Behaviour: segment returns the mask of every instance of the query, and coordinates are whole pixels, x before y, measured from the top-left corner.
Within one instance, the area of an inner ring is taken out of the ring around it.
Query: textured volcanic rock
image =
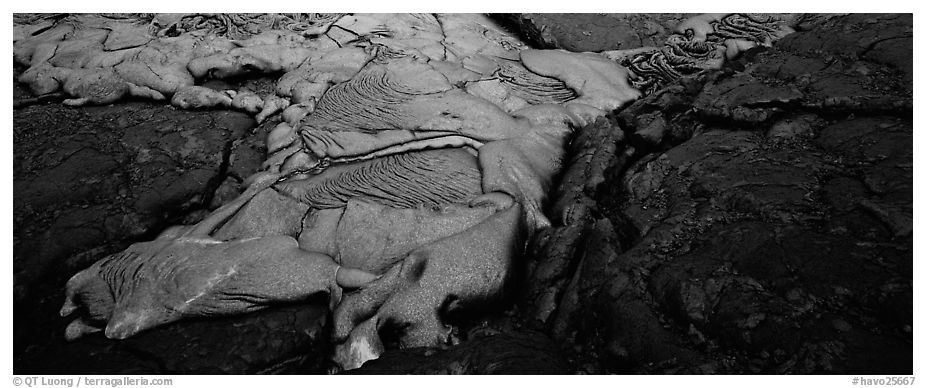
[[[401,263],[392,267],[378,279],[355,292],[346,294],[333,313],[334,322],[333,339],[341,343],[337,345],[334,360],[345,369],[357,368],[370,359],[369,352],[378,357],[385,345],[381,331],[394,331],[399,337],[395,339],[399,348],[437,346],[447,342],[453,331],[445,315],[467,311],[485,311],[486,307],[496,303],[505,292],[514,274],[515,260],[523,246],[523,229],[519,226],[522,215],[521,206],[514,204],[493,214],[472,227],[461,232],[416,248],[407,255]]]
[[[570,154],[574,156],[555,197],[555,226],[534,239],[524,315],[557,338],[572,343],[583,370],[596,372],[785,373],[911,373],[912,361],[912,102],[908,77],[909,15],[850,15],[806,20],[805,30],[788,36],[772,49],[752,52],[726,69],[685,78],[619,112],[613,127],[617,135],[588,127],[581,130]],[[603,174],[581,164],[603,154]],[[885,52],[906,52],[875,59],[867,54],[876,48]]]
[[[256,171],[264,154],[263,141],[266,131],[250,134],[254,121],[244,114],[235,112],[187,112],[147,103],[130,103],[117,106],[73,108],[59,105],[36,105],[14,111],[14,267],[18,299],[14,315],[15,352],[17,373],[70,373],[75,371],[105,373],[249,373],[290,368],[305,361],[318,373],[323,352],[309,351],[323,344],[328,336],[321,331],[327,317],[325,304],[274,309],[247,316],[176,325],[121,343],[94,336],[67,344],[63,337],[66,320],[57,318],[63,284],[73,273],[105,255],[123,249],[130,241],[149,239],[167,224],[196,221],[205,207],[218,207],[224,200],[214,191],[220,185],[237,197],[241,180]],[[60,362],[66,353],[70,362]]]
[[[675,26],[691,15],[679,14],[598,14],[584,13],[582,14],[497,14],[493,16],[515,27],[526,41],[538,48],[557,48],[577,52],[597,52],[609,50],[623,50],[642,47],[662,45]]]
[[[214,190],[225,177],[230,152],[235,142],[246,137],[254,121],[244,114],[218,111],[206,113],[179,112],[169,107],[140,103],[126,105],[77,109],[56,105],[31,106],[17,111],[14,117],[14,268],[18,297],[22,297],[31,283],[51,272],[59,276],[87,264],[83,262],[63,262],[68,256],[107,243],[116,243],[155,232],[189,211],[208,203]],[[250,174],[258,165],[238,167]]]
[[[443,351],[419,349],[389,350],[356,373],[569,373],[613,373],[825,373],[910,374],[912,370],[912,19],[910,15],[808,15],[797,20],[797,30],[771,48],[756,48],[718,70],[687,75],[606,119],[591,120],[568,143],[567,157],[545,210],[553,225],[536,233],[513,279],[515,306],[505,314],[536,332],[475,336]],[[278,121],[267,120],[253,137],[245,133],[254,124],[247,116],[222,112],[184,112],[134,103],[122,106],[75,109],[43,105],[17,110],[14,119],[14,263],[20,295],[29,290],[31,303],[15,305],[16,373],[193,373],[324,372],[329,343],[324,302],[274,308],[242,317],[176,323],[118,343],[94,336],[65,344],[63,319],[55,319],[64,277],[135,239],[150,240],[160,227],[183,218],[192,223],[231,198],[264,158],[263,140]],[[533,103],[573,103],[581,91],[516,61],[510,40],[490,28],[474,29],[454,15],[402,15],[389,19],[358,14],[320,25],[327,46],[346,48],[297,65],[300,50],[277,52],[259,47],[265,38],[281,48],[281,36],[263,37],[220,50],[203,46],[193,71],[230,75],[290,71],[278,81],[244,87],[234,79],[206,81],[202,86],[217,91],[239,89],[237,108],[255,112],[253,97],[279,93],[311,112],[319,101],[320,118],[343,123],[336,92],[355,89],[347,97],[393,97],[387,78],[353,77],[370,59],[388,63],[393,53],[347,47],[348,42],[385,43],[427,60],[429,68],[406,77],[437,72],[459,91],[488,100],[508,115]],[[660,45],[680,16],[543,15],[524,17],[524,35],[548,47],[596,51]],[[35,49],[17,51],[17,62],[34,63],[32,89],[57,88],[53,68],[80,67],[89,52],[132,50],[131,62],[157,61],[188,42],[171,38],[141,52],[137,33],[88,28],[82,45],[61,46],[60,57]],[[246,236],[256,231],[293,235],[343,215],[329,209],[304,217],[306,206],[284,195],[267,192],[225,227],[225,236]],[[165,33],[242,24],[211,16],[168,22]],[[56,42],[73,30],[45,22],[26,32]],[[187,81],[153,76],[142,80],[168,90]],[[22,104],[34,104],[64,96],[45,95]],[[450,86],[443,83],[428,94],[447,94]],[[31,98],[31,92],[14,87],[14,96]],[[459,55],[479,51],[496,60]],[[386,112],[404,114],[413,104]],[[414,216],[402,209],[390,216]],[[369,106],[353,106],[363,116]],[[498,78],[474,81],[487,73]]]
[[[528,318],[546,322],[556,310],[565,284],[569,282],[575,264],[573,258],[581,255],[586,230],[594,220],[594,214],[600,211],[595,198],[605,181],[607,172],[626,163],[626,156],[618,153],[624,140],[623,132],[602,117],[594,123],[579,130],[568,149],[568,168],[564,171],[559,185],[552,196],[554,200],[550,211],[553,227],[540,231],[531,244],[527,265],[528,276],[520,299]]]
[[[260,122],[290,105],[317,100],[330,86],[347,80],[372,59],[404,52],[438,61],[459,61],[475,53],[509,59],[522,44],[497,29],[484,16],[472,14],[375,14],[371,15],[307,14],[17,14],[14,20],[14,62],[25,69],[16,79],[28,86],[38,99],[73,97],[64,101],[68,105],[104,104],[130,97],[170,101],[176,106],[184,108],[231,107],[249,112]],[[260,91],[237,89],[216,90],[198,85],[211,79],[224,79],[242,76],[285,73],[274,90]]]
[[[397,154],[351,164],[333,166],[312,179],[280,183],[277,187],[283,193],[315,208],[323,209],[344,207],[350,198],[362,196],[369,197],[369,201],[397,208],[436,207],[452,203],[464,204],[481,193],[481,175],[474,156],[461,149],[444,149]],[[403,180],[395,180],[392,176],[402,176]]]
[[[198,219],[207,205],[213,208],[238,195],[242,179],[257,170],[265,152],[263,142],[267,129],[250,134],[254,121],[240,112],[187,112],[146,103],[132,103],[116,106],[73,108],[57,105],[34,105],[14,112],[14,207],[16,268],[28,268],[19,291],[28,292],[27,300],[15,305],[14,322],[16,373],[198,374],[213,373],[282,373],[296,369],[313,373],[325,373],[327,305],[321,299],[234,317],[185,322],[156,329],[124,341],[109,340],[98,334],[67,343],[64,336],[68,320],[57,317],[64,281],[77,270],[110,253],[123,249],[131,241],[148,239],[167,224]],[[264,227],[238,223],[222,230],[225,234],[243,233]],[[233,194],[223,200],[213,191],[221,183]],[[300,206],[290,200],[282,206]]]
[[[281,109],[289,102],[279,104],[268,111],[267,103],[272,100],[242,89],[234,93],[224,89],[223,82],[205,82],[201,85],[193,85],[194,77],[214,76],[224,78],[256,72],[265,73],[288,72],[314,84],[298,90],[303,96],[316,91],[326,95],[311,95],[319,98],[296,102],[314,105],[318,100],[318,112],[308,120],[333,121],[344,118],[359,118],[345,127],[333,127],[329,121],[317,126],[325,130],[376,131],[383,125],[417,130],[424,126],[433,126],[437,130],[452,130],[462,124],[465,130],[508,131],[505,140],[521,135],[514,130],[546,124],[545,120],[564,121],[556,117],[536,117],[543,110],[531,110],[515,119],[486,101],[466,93],[452,72],[467,73],[458,65],[435,62],[433,70],[428,63],[432,58],[423,58],[415,54],[439,55],[442,61],[458,54],[481,53],[479,59],[486,60],[488,54],[502,61],[519,60],[509,38],[473,22],[471,16],[401,15],[386,18],[365,16],[347,18],[338,28],[354,37],[344,42],[357,45],[330,58],[326,55],[307,61],[311,52],[342,45],[326,35],[318,42],[319,46],[294,44],[302,41],[290,34],[258,34],[243,41],[232,42],[209,34],[175,34],[176,30],[191,30],[173,25],[161,36],[144,39],[130,39],[142,35],[143,23],[129,22],[131,26],[111,20],[111,15],[69,16],[63,15],[59,18],[38,19],[37,23],[50,28],[36,28],[26,25],[17,26],[17,60],[21,65],[30,66],[19,76],[20,81],[29,83],[33,93],[40,94],[55,91],[60,87],[76,100],[65,100],[72,105],[108,103],[117,100],[139,85],[150,88],[160,100],[170,96],[173,105],[186,109],[208,108],[213,106],[234,107],[254,113],[259,105],[257,98],[264,100],[264,106],[257,118],[259,122],[266,112]],[[240,149],[247,155],[249,146],[229,140],[222,145],[218,170],[209,176],[207,188],[201,197],[180,209],[184,212],[206,205],[213,208],[234,192],[235,178],[230,172],[236,168],[228,154]],[[510,80],[523,80],[515,89],[518,95],[528,97],[553,91],[552,96],[574,97],[565,86],[579,78],[566,76],[557,59],[550,62],[545,54],[532,53],[530,62],[546,73],[555,73],[565,79],[565,83],[547,83],[531,90],[529,82],[549,78],[541,75],[509,74]],[[372,59],[379,64],[391,64],[410,54],[420,66],[401,69],[397,85],[378,84],[377,64],[371,64],[373,77],[351,77]],[[165,122],[151,134],[131,132],[121,141],[141,154],[138,158],[145,162],[160,155],[145,148],[159,133],[170,132],[183,124]],[[602,88],[613,87],[611,82],[597,80],[577,89],[580,101],[602,109],[612,109],[626,101],[603,100],[611,97],[601,95]],[[143,192],[135,202],[142,210],[164,214],[174,197],[160,202],[165,193],[155,190]],[[212,154],[197,148],[203,139],[184,136],[187,142],[182,144],[172,143],[163,145],[168,158],[182,158],[191,153]],[[412,96],[448,91],[444,101],[414,100],[415,104],[389,106],[390,99],[396,96],[395,87],[412,87],[399,92]],[[118,274],[125,269],[132,275],[157,281],[158,277],[123,266],[141,268],[135,260],[117,259],[104,272]],[[479,173],[471,163],[463,165],[464,173],[463,194],[477,194],[480,188]],[[613,75],[604,70],[621,70],[616,65],[598,57],[597,63],[588,66],[585,72],[599,77]],[[238,221],[239,230],[226,231],[232,235],[265,228],[266,219]],[[494,160],[508,160],[507,151],[520,149],[514,142],[493,148],[497,153]],[[485,126],[479,119],[487,117],[483,113],[493,109],[496,117],[507,121],[502,125]],[[383,111],[344,115],[344,109],[369,107],[387,108]],[[463,241],[452,247],[444,247],[442,256],[449,257],[458,253],[468,241]],[[505,185],[509,176],[495,175],[486,190],[493,190],[495,185]],[[165,261],[184,258],[176,252],[151,246],[155,251],[167,254]],[[414,170],[420,170],[428,182],[435,182],[436,176],[426,174],[427,164],[419,163]],[[562,135],[569,131],[565,122],[558,122],[554,129]],[[63,180],[74,174],[69,170],[54,176],[50,180]],[[145,180],[153,180],[166,188],[168,177],[159,182],[155,176],[141,176]],[[121,163],[90,160],[109,169]],[[369,103],[350,103],[358,97],[374,97]],[[379,37],[381,22],[386,22],[389,33]],[[43,268],[27,263],[28,275]],[[627,74],[618,74],[614,82],[627,87],[622,78]],[[193,222],[202,214],[193,213],[184,221]],[[153,257],[138,257],[146,263],[159,256],[152,250]],[[103,319],[119,317],[121,313],[117,312],[111,317],[102,314],[95,318]],[[421,196],[430,192],[414,192],[415,186],[405,192]],[[504,219],[514,226],[518,217],[510,216]],[[464,289],[472,285],[463,281],[455,286]],[[203,126],[208,136],[220,133]],[[552,175],[552,171],[530,171],[535,174]],[[507,238],[512,236],[496,233],[489,237]],[[460,151],[471,162],[475,162],[474,156]],[[530,210],[539,215],[538,205],[534,203]],[[120,290],[121,286],[108,280],[109,286]],[[453,270],[444,270],[442,276],[455,274]],[[261,213],[262,209],[252,206],[252,213]],[[567,65],[584,65],[584,59]],[[148,227],[145,234],[156,231],[156,227]],[[544,102],[543,95],[530,101]],[[530,194],[543,196],[542,189]],[[85,255],[90,258],[101,251],[96,251]],[[148,238],[140,233],[129,237]],[[27,184],[22,191],[31,195]],[[272,283],[261,282],[265,286],[275,287]],[[439,82],[445,74],[449,74],[444,82]],[[177,311],[176,306],[170,306],[169,311]],[[435,309],[440,301],[432,300]],[[266,205],[273,199],[262,199]],[[435,284],[448,284],[436,279]],[[388,45],[398,45],[398,51]],[[308,62],[307,69],[299,66]],[[542,166],[528,166],[536,170]],[[212,24],[210,17],[206,29]],[[448,164],[459,161],[453,158]],[[471,71],[469,76],[479,76]],[[412,178],[400,173],[395,175]],[[349,55],[359,53],[356,58]]]
[[[315,217],[311,224],[304,227],[300,235],[300,247],[308,251],[325,253],[340,259],[339,263],[347,267],[361,269],[379,274],[384,273],[397,261],[418,247],[429,244],[444,237],[464,231],[493,214],[494,210],[486,207],[446,206],[438,211],[427,209],[397,209],[356,199],[348,202],[346,207],[336,211],[337,225],[331,225],[322,221],[324,210],[305,218]]]

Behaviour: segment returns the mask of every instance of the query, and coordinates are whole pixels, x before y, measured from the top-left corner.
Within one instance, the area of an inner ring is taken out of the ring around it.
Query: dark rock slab
[[[674,27],[686,18],[686,14],[607,14],[589,13],[551,14],[502,14],[492,15],[518,30],[522,38],[536,48],[561,49],[577,52],[597,52],[609,50],[621,50],[651,46],[662,46],[666,37],[671,34]]]
[[[540,231],[532,240],[529,251],[526,256],[526,280],[519,296],[524,319],[537,321],[545,324],[556,309],[564,287],[568,282],[576,264],[574,259],[581,248],[583,234],[593,220],[592,214],[600,210],[593,199],[606,179],[606,172],[616,167],[620,168],[623,161],[617,151],[624,138],[623,130],[604,118],[580,129],[567,150],[568,159],[567,166],[553,195],[549,212],[553,227]]]
[[[152,234],[192,210],[206,205],[226,173],[230,149],[234,141],[247,137],[255,122],[243,113],[224,111],[198,112],[179,111],[168,106],[145,103],[130,103],[125,105],[73,108],[56,104],[31,106],[14,111],[14,273],[16,278],[17,298],[21,298],[35,281],[53,272],[59,275],[71,273],[88,262],[65,264],[64,259],[79,252],[109,243],[118,243]],[[257,165],[252,163],[239,170],[256,170]]]
[[[229,346],[256,346],[231,333],[210,337],[202,333],[223,331],[207,324],[189,332],[175,328],[158,338],[151,345],[117,345],[100,337],[68,344],[62,339],[67,320],[58,317],[65,281],[76,272],[107,255],[123,249],[132,242],[150,239],[168,225],[199,220],[196,211],[222,204],[215,191],[223,181],[232,180],[226,197],[237,196],[241,177],[257,171],[260,162],[248,157],[235,158],[235,176],[229,175],[231,155],[236,155],[236,145],[247,143],[250,152],[262,152],[263,137],[252,139],[253,119],[242,113],[225,111],[190,112],[155,103],[131,102],[119,105],[74,108],[56,104],[35,104],[14,110],[14,275],[15,279],[14,332],[14,354],[17,370],[47,373],[60,372],[70,364],[77,371],[104,373],[143,371],[166,373],[206,372],[210,362],[183,359],[202,352],[205,342],[192,349],[196,336]],[[292,346],[305,346],[306,340],[295,335],[293,343],[271,338],[283,328],[265,338],[274,343],[244,356],[254,358],[245,365],[229,358],[213,364],[213,372],[238,372],[263,370],[293,353]],[[264,320],[284,325],[307,327],[313,318],[298,311],[283,314],[265,313]],[[156,357],[147,355],[142,348],[161,349],[162,355]],[[259,327],[262,321],[246,318],[241,325]],[[73,363],[63,363],[55,354],[67,354]],[[237,320],[224,321],[229,332]]]
[[[912,275],[904,248],[894,249],[858,247],[856,241],[822,233],[809,228],[750,222],[744,222],[714,227],[693,252],[675,258],[652,273],[651,292],[672,315],[715,341],[717,346],[737,350],[743,356],[762,360],[750,362],[749,370],[765,373],[801,373],[855,371],[862,373],[910,373],[912,352],[904,327],[911,324],[908,313],[913,312],[910,284],[900,279]],[[882,352],[886,356],[878,360],[869,357],[870,352]],[[883,258],[884,264],[872,262],[873,257]],[[851,343],[854,351],[846,351]],[[890,306],[880,305],[890,300]]]
[[[882,195],[865,189],[862,174],[868,171],[870,180],[893,177],[890,173],[869,172],[876,166],[855,167],[848,157],[815,147],[809,140],[783,145],[770,138],[746,131],[708,131],[653,158],[644,158],[628,172],[624,184],[629,193],[623,211],[645,235],[641,243],[620,256],[634,257],[651,273],[638,278],[661,306],[654,308],[672,318],[680,331],[688,331],[706,347],[713,347],[752,361],[733,367],[750,372],[773,373],[838,373],[858,370],[884,372],[901,370],[911,363],[897,361],[910,355],[909,330],[912,325],[912,263],[907,218],[912,212],[907,196],[912,175],[903,175],[903,167],[912,159],[908,151],[911,138],[902,118],[880,116],[863,119],[853,118],[837,119],[831,128],[841,128],[838,142],[821,135],[826,144],[848,142],[857,156],[873,148],[892,169],[900,171]],[[841,349],[851,341],[855,348],[890,348],[890,358],[861,367],[868,351],[846,352]],[[820,327],[820,316],[850,324],[855,330],[834,330],[829,323]],[[883,130],[877,141],[870,137],[862,149],[857,146],[871,127]],[[722,240],[703,240],[705,234]],[[880,305],[891,300],[890,308]]]
[[[150,239],[165,226],[183,221],[194,222],[210,204],[215,208],[238,194],[241,181],[260,167],[265,133],[252,134],[253,120],[243,113],[221,111],[191,112],[151,103],[129,103],[112,106],[73,108],[57,105],[34,105],[14,111],[14,176],[15,268],[22,269],[21,284],[30,294],[14,306],[14,351],[16,373],[47,374],[65,373],[138,374],[286,373],[297,369],[302,373],[326,373],[328,348],[327,305],[324,297],[301,305],[282,306],[243,316],[185,321],[147,332],[123,341],[106,340],[100,333],[67,343],[62,336],[69,320],[56,314],[63,300],[63,282],[76,271],[134,241]]]
[[[695,103],[695,108],[703,115],[713,119],[722,118],[738,122],[758,124],[800,110],[812,111],[816,113],[851,113],[909,115],[912,111],[912,81],[910,64],[912,49],[908,41],[912,36],[911,14],[853,14],[831,18],[808,31],[800,31],[782,38],[771,51],[746,56],[741,65],[748,66],[741,72],[721,74],[708,82],[701,97]],[[870,54],[877,49],[884,52],[883,57]]]
[[[860,59],[890,66],[902,72],[902,87],[908,91],[912,90],[912,45],[913,29],[912,14],[851,14],[837,17],[818,18],[808,30],[796,35],[783,38],[777,45],[781,50],[821,58],[825,60],[846,60],[853,62]]]
[[[906,15],[853,15],[820,18],[767,51],[755,50],[727,68],[688,77],[629,106],[615,118],[627,135],[608,144],[612,168],[604,174],[604,182],[592,189],[572,180],[568,168],[555,201],[581,204],[581,209],[593,209],[572,228],[553,229],[532,244],[534,275],[545,288],[527,301],[534,309],[526,309],[552,336],[569,344],[584,370],[593,372],[662,373],[912,373],[912,99],[904,63],[913,52],[905,48],[910,24]],[[895,53],[876,60],[867,54],[876,49]]]

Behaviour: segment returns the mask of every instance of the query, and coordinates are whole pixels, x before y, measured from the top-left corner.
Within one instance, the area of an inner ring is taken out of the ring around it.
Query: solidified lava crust
[[[458,345],[392,350],[352,373],[645,374],[912,374],[913,355],[913,217],[912,14],[797,16],[794,31],[769,47],[754,47],[721,68],[695,72],[575,130],[566,145],[562,169],[554,180],[545,211],[552,225],[532,235],[501,305],[479,318],[450,315]],[[78,270],[135,242],[151,240],[169,225],[193,224],[239,194],[267,156],[266,137],[283,119],[276,114],[258,124],[251,114],[227,109],[182,110],[157,101],[131,99],[101,106],[65,107],[63,94],[37,96],[15,81],[26,69],[14,67],[14,373],[198,374],[209,373],[324,373],[335,370],[329,359],[332,320],[324,297],[239,316],[181,321],[119,342],[96,335],[66,343],[63,336],[68,321],[58,317],[65,283]],[[600,52],[659,45],[687,15],[556,15],[517,14],[496,16],[534,48]],[[249,90],[264,96],[274,90],[272,75],[209,80],[203,86],[217,90]],[[279,218],[271,200],[265,213]],[[560,91],[554,95],[569,99],[576,93]]]

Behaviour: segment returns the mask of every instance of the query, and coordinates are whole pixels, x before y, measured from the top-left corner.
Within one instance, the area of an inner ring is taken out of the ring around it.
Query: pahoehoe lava
[[[14,14],[14,372],[18,374],[85,373],[548,373],[912,374],[913,331],[912,15],[906,14],[113,14]]]

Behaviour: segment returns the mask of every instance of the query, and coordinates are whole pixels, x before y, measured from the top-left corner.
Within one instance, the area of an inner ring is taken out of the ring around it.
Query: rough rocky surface
[[[18,300],[14,308],[14,352],[16,373],[193,374],[232,373],[284,373],[298,369],[306,373],[326,373],[325,349],[328,345],[327,306],[324,299],[275,308],[243,316],[185,322],[150,331],[126,341],[114,341],[97,334],[69,343],[64,338],[66,319],[57,318],[66,279],[102,256],[121,250],[131,242],[150,239],[168,225],[195,222],[206,213],[238,195],[241,181],[258,169],[266,151],[263,146],[268,124],[255,128],[254,120],[242,113],[225,111],[187,112],[159,104],[137,102],[112,106],[71,108],[55,104],[39,104],[14,111],[14,247],[16,268],[26,268],[17,279]]]
[[[447,349],[389,351],[354,373],[759,373],[912,374],[913,301],[912,186],[912,15],[857,15],[805,17],[794,32],[767,50],[753,50],[721,70],[690,76],[578,131],[567,149],[568,158],[546,212],[554,226],[535,235],[523,260],[507,313],[518,325],[489,323],[491,335],[474,335]],[[196,222],[205,212],[238,195],[240,180],[255,171],[265,156],[263,141],[274,120],[257,127],[246,114],[223,111],[184,112],[159,104],[133,102],[110,106],[72,108],[31,99],[28,91],[14,85],[14,98],[31,106],[14,110],[14,267],[17,301],[14,312],[14,373],[326,373],[329,329],[323,301],[277,307],[247,316],[180,322],[120,342],[93,335],[68,344],[63,337],[66,320],[57,317],[63,283],[75,271],[133,241],[149,240],[168,224]],[[606,38],[571,27],[545,28],[547,39],[523,25],[523,36],[539,36],[532,44],[581,51],[623,49],[656,42],[680,16],[652,18],[601,15],[590,25],[625,34]],[[549,19],[592,18],[596,15],[541,15]],[[618,20],[627,20],[632,29],[617,29]]]
[[[61,286],[73,273],[105,255],[120,250],[132,242],[151,238],[167,225],[194,222],[206,211],[238,195],[240,180],[256,171],[263,157],[265,130],[254,133],[254,120],[242,113],[225,111],[185,112],[160,104],[135,102],[113,106],[73,108],[55,104],[38,104],[14,111],[14,272],[15,276],[14,347],[18,372],[64,373],[69,364],[73,371],[160,373],[254,372],[280,362],[278,350],[302,347],[321,337],[318,333],[327,316],[323,309],[287,310],[263,313],[253,318],[231,319],[152,333],[147,341],[161,345],[150,354],[132,349],[153,348],[147,345],[117,345],[100,337],[67,345],[63,338],[64,320],[54,319],[61,304]],[[181,361],[196,355],[219,355],[229,349],[200,349],[234,336],[272,345],[250,345],[246,342],[235,345],[257,350],[243,361]],[[73,352],[75,363],[66,364],[54,362],[62,351]],[[248,329],[219,335],[216,328],[239,326]],[[306,338],[292,338],[289,334],[299,327],[305,327]],[[256,337],[247,331],[266,332],[266,337]],[[271,349],[260,356],[260,346]],[[18,95],[29,99],[28,91]]]
[[[563,14],[497,14],[493,16],[506,23],[513,29],[519,32],[522,38],[536,48],[563,49],[576,52],[597,52],[609,50],[623,50],[651,46],[661,46],[676,25],[691,15],[681,14],[595,14],[585,13]]]
[[[229,173],[229,161],[234,153],[237,169],[254,171],[258,165],[244,160],[248,156],[233,152],[255,124],[251,118],[237,112],[217,111],[205,113],[183,112],[161,105],[133,103],[123,105],[76,109],[56,104],[27,107],[16,111],[14,119],[14,265],[18,301],[25,295],[30,285],[55,269],[85,265],[83,261],[65,263],[68,256],[109,243],[115,243],[157,232],[191,211],[209,204],[213,197],[213,191],[228,177],[240,180],[243,176]]]
[[[910,53],[910,15],[851,15],[828,18],[785,38],[772,50],[752,53],[727,69],[687,78],[624,109],[613,121],[614,134],[594,127],[584,129],[574,143],[578,157],[564,175],[554,212],[565,214],[559,224],[536,240],[524,314],[559,339],[573,345],[581,370],[598,373],[912,373],[912,115],[908,55],[869,56],[872,50]]]

